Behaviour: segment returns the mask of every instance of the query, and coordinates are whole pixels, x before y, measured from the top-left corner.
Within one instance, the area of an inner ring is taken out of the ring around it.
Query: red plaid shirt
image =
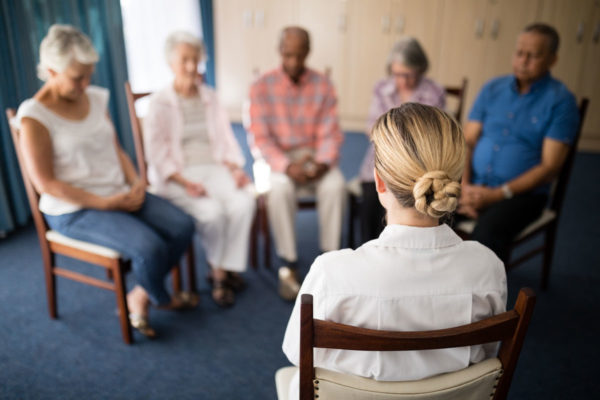
[[[332,165],[338,161],[340,147],[343,141],[343,136],[339,126],[336,108],[337,101],[334,87],[326,76],[310,69],[305,70],[296,86],[282,70],[278,68],[263,75],[250,88],[249,128],[251,148],[254,157],[263,157],[270,165],[273,171],[284,172],[290,162],[286,152],[301,148],[314,149],[316,162]]]

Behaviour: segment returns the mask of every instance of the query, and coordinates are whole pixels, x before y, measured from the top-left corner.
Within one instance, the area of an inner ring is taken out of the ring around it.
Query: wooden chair
[[[542,253],[543,255],[543,261],[541,275],[541,286],[542,290],[547,289],[555,243],[558,224],[571,172],[589,101],[587,98],[583,98],[580,103],[579,108],[579,125],[576,135],[560,172],[554,183],[549,204],[544,210],[539,218],[523,229],[516,237],[511,246],[510,252],[523,243],[543,232],[544,236],[543,243],[514,260],[512,260],[506,265],[507,269],[513,268],[536,255]],[[467,220],[457,224],[455,230],[464,238],[468,239],[476,226],[476,220]]]
[[[136,93],[132,91],[130,83],[127,80],[124,85],[133,136],[138,172],[143,180],[148,184],[147,173],[147,167],[145,157],[142,126],[135,107],[136,101],[151,94],[150,92]],[[195,259],[192,242],[186,253],[187,263],[188,284],[190,292],[197,293],[195,269]],[[181,289],[181,272],[179,267],[172,269],[172,278],[174,290],[178,293]]]
[[[43,260],[48,304],[50,317],[55,320],[58,316],[56,294],[56,275],[114,292],[116,296],[121,330],[124,342],[130,345],[133,341],[132,332],[128,317],[129,313],[126,298],[126,283],[124,277],[125,272],[130,269],[130,261],[122,258],[118,252],[106,247],[66,237],[55,231],[50,229],[38,207],[39,199],[39,194],[35,189],[28,175],[19,146],[19,131],[12,122],[16,112],[9,108],[6,112],[12,137],[37,233]],[[57,254],[69,257],[102,267],[106,269],[110,281],[107,281],[57,266],[55,258]]]
[[[347,240],[347,247],[351,248],[355,248],[355,222],[359,216],[361,204],[362,192],[361,182],[359,177],[356,177],[347,182],[349,221],[349,226]],[[456,97],[457,103],[456,111],[450,113],[457,121],[461,121],[468,81],[467,78],[463,78],[461,86],[445,86],[446,97]],[[365,240],[361,238],[363,243]]]
[[[535,303],[535,294],[530,288],[522,288],[519,293],[514,309],[498,315],[470,324],[447,329],[415,332],[380,331],[345,325],[313,318],[313,295],[303,294],[301,300],[300,355],[300,400],[317,398],[321,400],[342,398],[363,399],[468,399],[506,399]],[[439,375],[418,381],[396,382],[385,382],[314,368],[313,360],[315,348],[323,348],[368,351],[400,351],[438,349],[477,345],[501,341],[497,357],[470,366],[462,370]],[[287,367],[280,370],[276,376],[279,394],[285,392],[285,381],[296,367]]]

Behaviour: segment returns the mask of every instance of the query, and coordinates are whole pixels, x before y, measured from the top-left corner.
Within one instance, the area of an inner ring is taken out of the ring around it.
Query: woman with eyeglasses
[[[375,84],[368,117],[367,132],[370,132],[377,118],[391,109],[407,102],[419,103],[445,109],[445,93],[444,88],[425,76],[429,66],[427,57],[423,49],[417,40],[411,37],[406,37],[399,40],[392,49],[388,57],[387,68],[388,76]],[[362,204],[360,213],[361,225],[361,239],[363,243],[378,237],[385,226],[385,211],[378,201],[373,174],[374,162],[374,150],[372,144],[368,148],[360,170],[360,177],[362,192]]]

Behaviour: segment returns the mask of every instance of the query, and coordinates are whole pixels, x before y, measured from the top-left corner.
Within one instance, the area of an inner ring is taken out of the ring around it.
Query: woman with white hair
[[[37,191],[41,194],[39,206],[51,228],[69,237],[112,248],[131,260],[137,284],[126,296],[131,325],[144,335],[153,338],[156,334],[147,321],[149,304],[174,309],[195,305],[197,299],[177,293],[172,296],[165,290],[164,279],[169,271],[180,259],[191,240],[193,233],[193,220],[181,210],[167,201],[146,192],[144,183],[137,174],[131,161],[120,146],[108,114],[108,90],[89,84],[98,56],[88,37],[72,26],[54,24],[40,44],[39,77],[46,82],[35,95],[21,104],[17,114],[21,132],[19,145],[23,153],[27,171]]]
[[[426,54],[417,40],[411,37],[406,37],[399,40],[392,49],[388,57],[387,66],[388,77],[376,83],[373,92],[373,96],[369,111],[367,132],[370,132],[373,125],[379,116],[391,109],[407,102],[414,102],[434,106],[444,110],[445,104],[445,92],[443,88],[432,80],[425,77],[429,64]],[[363,243],[369,240],[377,238],[384,227],[385,210],[378,202],[373,174],[374,162],[374,148],[370,145],[363,161],[360,172],[360,177],[362,189],[361,224],[361,239]]]
[[[255,208],[255,201],[248,185],[251,181],[242,169],[245,160],[231,128],[229,120],[214,91],[202,82],[202,78],[198,73],[198,65],[205,57],[204,47],[201,40],[186,32],[174,32],[166,40],[166,58],[175,76],[172,84],[153,94],[150,99],[148,113],[144,120],[144,144],[148,166],[148,178],[156,193],[169,199],[192,215],[195,219],[212,272],[210,279],[213,285],[212,297],[218,306],[227,307],[235,303],[234,291],[244,283],[239,274],[247,268],[248,239]]]

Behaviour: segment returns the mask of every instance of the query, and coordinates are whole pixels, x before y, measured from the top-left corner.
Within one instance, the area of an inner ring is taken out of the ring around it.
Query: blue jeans
[[[147,193],[143,206],[137,212],[107,211],[92,209],[84,209],[71,213],[54,216],[45,214],[45,219],[51,228],[70,238],[81,240],[111,248],[121,253],[123,257],[131,260],[133,272],[138,282],[147,292],[152,303],[156,305],[164,305],[170,303],[170,296],[165,288],[164,279],[174,265],[178,263],[191,241],[194,231],[194,221],[190,216],[165,199]]]

